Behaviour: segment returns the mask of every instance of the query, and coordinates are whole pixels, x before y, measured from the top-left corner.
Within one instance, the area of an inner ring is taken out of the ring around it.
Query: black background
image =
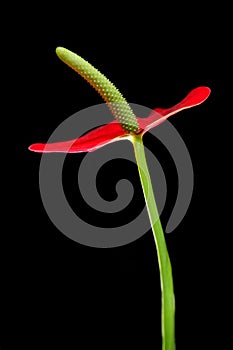
[[[185,142],[192,159],[195,177],[195,184],[192,202],[183,221],[171,235],[165,235],[173,268],[176,303],[176,335],[177,349],[208,348],[218,340],[224,342],[223,322],[224,302],[230,294],[225,271],[228,261],[225,249],[226,231],[219,228],[226,221],[225,206],[222,198],[224,169],[223,124],[229,71],[228,32],[227,9],[190,4],[185,9],[165,4],[164,8],[136,5],[126,11],[122,5],[112,3],[110,8],[90,4],[74,7],[32,9],[14,8],[18,16],[16,22],[7,12],[8,26],[13,32],[5,38],[8,45],[2,50],[3,72],[8,74],[5,87],[8,109],[3,121],[2,184],[4,211],[3,217],[4,227],[1,234],[1,292],[0,317],[1,323],[0,346],[4,349],[69,349],[99,347],[109,349],[115,346],[132,348],[136,345],[144,349],[161,348],[159,274],[155,248],[151,231],[136,241],[126,246],[109,249],[90,248],[71,241],[56,229],[50,221],[41,202],[38,183],[40,156],[27,150],[31,143],[47,140],[53,130],[66,118],[77,111],[103,101],[95,91],[74,72],[59,61],[55,53],[56,46],[63,46],[77,53],[90,62],[115,83],[129,102],[141,104],[150,108],[171,106],[179,101],[193,88],[203,85],[209,86],[212,92],[207,101],[202,105],[176,115],[170,121],[175,126]],[[171,210],[177,184],[168,154],[158,144],[158,156],[164,167],[170,191],[162,221],[165,226]],[[72,170],[79,158],[75,155],[73,159],[68,158],[67,173],[72,177]],[[150,136],[145,136],[145,145],[152,146]],[[139,192],[139,205],[143,199]]]

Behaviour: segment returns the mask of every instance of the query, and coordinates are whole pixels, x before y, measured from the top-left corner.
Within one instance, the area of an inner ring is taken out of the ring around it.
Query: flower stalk
[[[141,183],[145,200],[150,221],[156,247],[160,273],[161,297],[161,302],[162,308],[161,313],[162,343],[162,350],[175,350],[175,301],[173,283],[172,270],[170,260],[162,227],[157,208],[150,176],[147,164],[144,148],[142,137],[141,135],[134,135],[131,140],[133,144],[136,161],[138,168]]]

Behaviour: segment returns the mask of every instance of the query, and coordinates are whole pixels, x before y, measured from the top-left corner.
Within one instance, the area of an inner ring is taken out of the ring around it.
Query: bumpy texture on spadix
[[[74,53],[62,47],[58,47],[56,50],[57,55],[61,60],[78,73],[100,94],[109,107],[113,115],[121,125],[123,129],[129,132],[137,132],[139,128],[137,120],[131,108],[123,96],[115,86],[101,73],[94,67],[89,63],[81,57]]]

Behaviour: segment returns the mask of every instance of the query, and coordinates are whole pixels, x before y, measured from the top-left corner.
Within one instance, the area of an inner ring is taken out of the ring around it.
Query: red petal
[[[202,86],[204,87],[199,87],[192,90],[181,102],[170,108],[164,109],[158,108],[154,109],[150,115],[146,118],[138,118],[139,125],[141,129],[144,129],[144,133],[145,132],[155,127],[163,122],[169,117],[174,114],[184,109],[190,108],[192,107],[200,104],[206,100],[210,94],[211,90],[207,87]]]
[[[31,145],[28,149],[35,152],[43,153],[60,152],[65,153],[69,153],[90,152],[102,147],[112,142],[118,141],[122,137],[127,135],[123,129],[116,121],[113,122],[98,128],[94,130],[79,138],[73,140],[61,142],[52,143],[44,144],[39,143]]]
[[[77,139],[61,142],[45,144],[34,144],[29,147],[29,150],[41,153],[59,152],[68,153],[90,152],[98,149],[110,143],[120,140],[122,137],[127,138],[129,135],[123,129],[117,121],[113,122],[98,128]],[[190,108],[199,104],[205,101],[209,95],[211,91],[208,87],[199,87],[192,90],[181,102],[170,108],[164,109],[158,108],[153,110],[151,114],[146,118],[137,118],[140,128],[140,132],[144,133],[154,127],[155,127],[163,122],[172,115],[184,109]]]

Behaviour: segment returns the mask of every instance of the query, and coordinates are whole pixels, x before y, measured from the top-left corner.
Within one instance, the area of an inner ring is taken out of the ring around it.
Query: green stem
[[[142,135],[134,135],[131,140],[133,144],[137,164],[143,191],[146,203],[157,251],[158,260],[160,272],[160,276],[162,304],[162,308],[161,312],[162,316],[161,322],[162,330],[162,350],[175,350],[175,302],[173,286],[172,270],[165,239],[154,196],[153,189],[147,165],[142,137]]]

